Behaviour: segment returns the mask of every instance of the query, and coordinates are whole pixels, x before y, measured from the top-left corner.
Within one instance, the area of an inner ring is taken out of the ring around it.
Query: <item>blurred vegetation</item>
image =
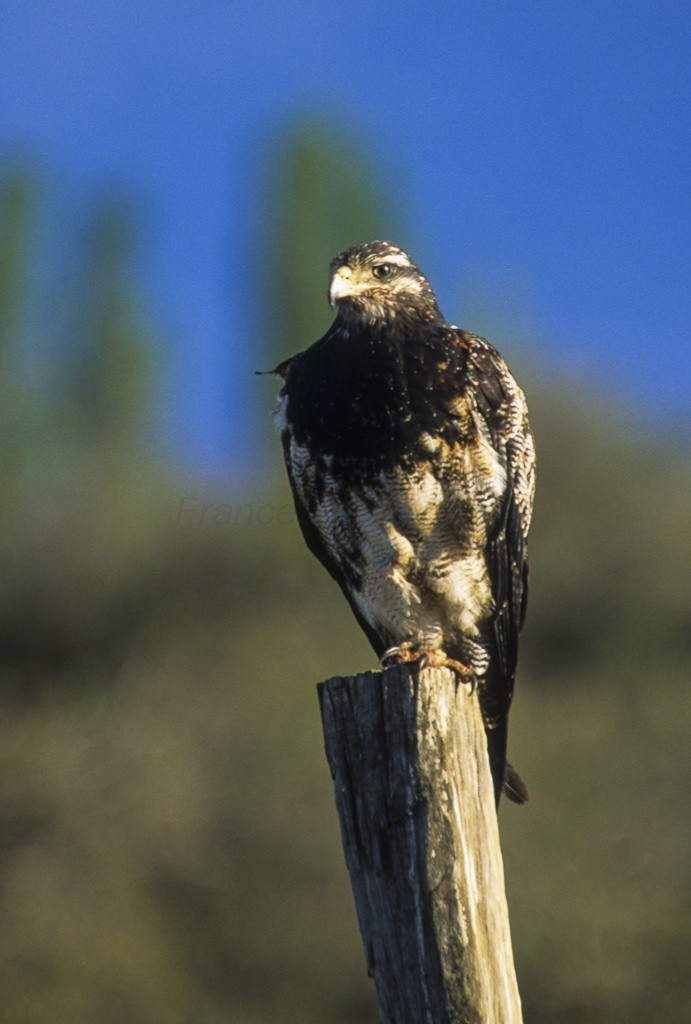
[[[268,200],[266,207],[263,250],[260,256],[261,277],[268,283],[265,329],[274,366],[324,334],[333,317],[326,301],[329,263],[337,252],[368,239],[401,237],[402,226],[383,181],[360,140],[333,131],[326,120],[313,116],[303,120],[279,137],[271,149],[267,179]]]
[[[179,481],[153,448],[147,422],[156,406],[155,341],[134,272],[136,224],[127,205],[97,204],[73,230],[73,249],[39,273],[40,189],[19,171],[0,182],[0,357],[3,375],[2,585],[0,589],[0,949],[1,1019],[18,1024],[153,1024],[279,1024],[363,1024],[377,1020],[372,985],[365,972],[322,744],[315,681],[372,667],[372,656],[341,596],[301,543],[283,473],[252,494],[235,479],[213,494]],[[526,1020],[536,1024],[650,1024],[691,1019],[688,965],[691,949],[689,705],[691,514],[691,473],[672,446],[641,436],[635,422],[573,382],[551,379],[535,368],[522,371],[539,443],[539,494],[532,538],[532,593],[512,721],[511,752],[534,796],[525,810],[503,805],[500,814],[515,951]],[[314,251],[321,255],[302,285],[293,320],[324,317],[325,262],[337,249],[371,233],[366,213],[357,239],[323,213],[336,199],[356,203],[361,192],[345,193],[332,143],[313,128],[286,142],[275,173],[294,184],[283,194],[272,243],[277,268],[290,265],[292,281]],[[248,379],[269,418],[276,382]],[[286,330],[280,344],[301,347],[313,336]],[[325,173],[333,182],[314,209],[307,199],[324,189]],[[514,362],[511,337],[494,339]],[[286,290],[273,314],[280,325]]]

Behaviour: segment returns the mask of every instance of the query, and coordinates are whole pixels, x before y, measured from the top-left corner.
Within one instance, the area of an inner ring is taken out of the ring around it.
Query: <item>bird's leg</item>
[[[474,692],[476,684],[475,672],[460,662],[450,658],[440,649],[425,650],[410,641],[406,641],[401,644],[387,649],[379,660],[383,668],[410,663],[418,662],[420,669],[427,668],[447,667],[453,671],[457,678],[457,682],[467,687],[470,695]]]
[[[472,669],[459,661],[448,657],[443,650],[438,649],[427,653],[426,664],[430,667],[445,667],[450,669],[456,676],[457,682],[468,688],[468,693],[472,695],[476,686],[476,676]]]

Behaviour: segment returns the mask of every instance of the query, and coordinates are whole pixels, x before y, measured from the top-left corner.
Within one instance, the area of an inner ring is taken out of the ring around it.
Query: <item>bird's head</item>
[[[404,316],[427,322],[441,317],[432,287],[407,254],[392,243],[384,241],[373,241],[344,250],[332,260],[329,293],[330,304],[345,320],[388,321]]]

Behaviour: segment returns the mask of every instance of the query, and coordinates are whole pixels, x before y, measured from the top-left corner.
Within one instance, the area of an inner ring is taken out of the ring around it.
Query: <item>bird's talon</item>
[[[426,654],[410,642],[404,642],[404,643],[390,647],[384,653],[380,659],[380,664],[384,668],[417,662],[421,669],[426,663]]]
[[[382,668],[387,668],[399,663],[396,659],[401,655],[401,646],[392,646],[385,651],[381,657],[379,662]]]
[[[469,695],[474,693],[476,686],[476,678],[474,672],[462,663],[456,660],[449,658],[440,650],[424,650],[410,642],[405,642],[388,648],[380,658],[380,665],[385,668],[406,664],[417,663],[419,669],[430,668],[448,668],[455,674],[457,683],[465,686]]]
[[[461,685],[467,688],[467,692],[468,696],[472,696],[474,694],[476,687],[476,680],[474,676],[469,679],[461,679]]]
[[[447,667],[456,675],[457,685],[462,685],[467,688],[467,692],[469,696],[475,692],[476,686],[476,677],[474,672],[461,662],[450,658],[442,657],[438,662],[439,667]]]

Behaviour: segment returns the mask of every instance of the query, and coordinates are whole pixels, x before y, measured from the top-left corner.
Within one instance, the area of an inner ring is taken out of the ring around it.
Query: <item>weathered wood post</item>
[[[319,685],[326,750],[334,781],[346,861],[350,874],[369,972],[375,981],[381,1024],[520,1024],[522,1018],[513,962],[501,853],[485,736],[478,703],[447,669],[418,669],[407,665],[347,678],[333,678]]]

